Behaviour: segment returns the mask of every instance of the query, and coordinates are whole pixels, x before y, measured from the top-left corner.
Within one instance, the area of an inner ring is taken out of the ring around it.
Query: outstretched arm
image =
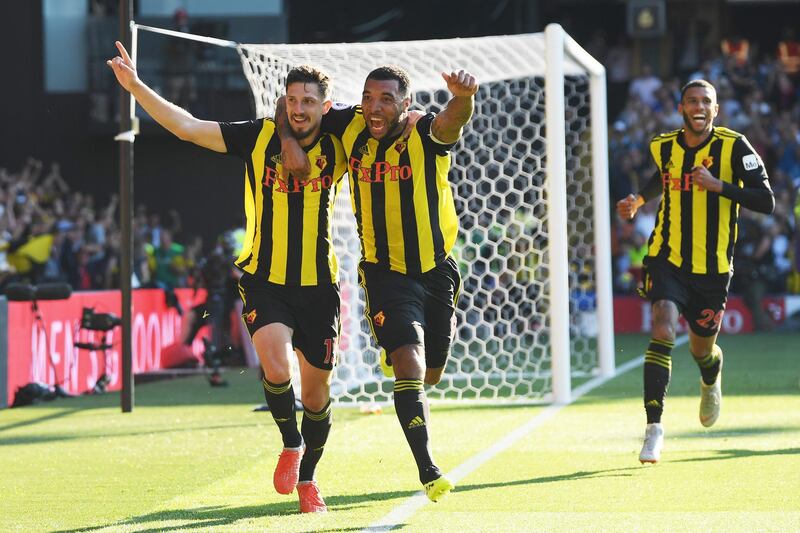
[[[218,123],[214,121],[206,121],[197,119],[187,111],[161,97],[139,79],[134,64],[121,42],[117,41],[116,46],[120,55],[107,61],[121,86],[132,94],[145,111],[157,122],[169,131],[181,139],[218,152],[227,152],[226,146]]]
[[[463,126],[467,124],[472,115],[474,104],[474,96],[479,88],[475,77],[461,69],[461,71],[441,74],[447,84],[448,89],[453,94],[453,98],[449,101],[445,109],[435,117],[431,126],[431,131],[434,137],[443,143],[447,144],[456,142],[460,136]]]

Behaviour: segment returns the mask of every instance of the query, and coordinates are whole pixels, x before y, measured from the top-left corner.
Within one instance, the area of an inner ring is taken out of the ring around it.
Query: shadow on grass
[[[750,457],[760,457],[786,455],[800,455],[800,448],[783,448],[785,449],[765,450],[731,449],[714,450],[710,452],[713,455],[705,457],[696,457],[671,461],[672,462],[696,462],[713,461],[729,459],[736,459]]]
[[[246,424],[217,425],[211,426],[190,426],[178,428],[112,433],[80,434],[24,435],[5,438],[0,437],[0,447],[5,446],[24,444],[34,444],[49,443],[63,441],[85,441],[103,438],[130,437],[145,436],[207,430],[211,431],[218,430],[223,430],[225,431],[237,428],[246,428],[257,427],[259,424],[255,422]]]
[[[69,409],[64,409],[57,412],[43,415],[37,417],[0,426],[0,433],[14,429],[34,425],[41,423],[68,416],[80,410],[76,408],[71,408]],[[4,440],[0,438],[0,446]]]
[[[781,433],[794,432],[800,431],[800,425],[791,425],[778,427],[774,426],[756,426],[714,430],[714,429],[690,431],[670,434],[670,437],[685,438],[719,439],[723,438],[756,435],[761,435]]]
[[[107,528],[115,529],[122,528],[139,533],[151,533],[182,529],[196,529],[201,530],[214,527],[234,525],[238,520],[298,514],[296,501],[276,503],[235,507],[217,506],[200,507],[191,509],[174,509],[153,512],[106,524],[81,528],[59,530],[52,533],[85,533]],[[506,487],[608,477],[631,476],[628,472],[639,467],[624,468],[590,471],[580,471],[568,474],[493,483],[461,485],[455,491],[460,492]],[[361,507],[371,502],[404,499],[415,495],[419,491],[393,491],[358,495],[325,496],[331,514]],[[354,531],[363,530],[367,525],[325,530],[315,529],[308,532],[333,531]],[[389,525],[390,530],[403,527],[403,523]],[[179,522],[171,527],[163,522]]]
[[[91,532],[106,528],[117,529],[122,528],[139,533],[146,533],[184,529],[196,529],[203,530],[208,528],[233,525],[237,520],[299,514],[296,500],[277,503],[236,507],[218,506],[210,506],[191,509],[175,509],[158,511],[102,525],[80,528],[59,530],[52,533],[70,533]],[[394,491],[359,495],[335,496],[325,496],[330,513],[345,511],[360,507],[369,502],[407,498],[415,494],[415,491]],[[347,529],[337,528],[330,531],[357,531],[367,526],[355,526]],[[160,522],[181,522],[172,526],[167,525]],[[398,523],[395,527],[403,526]],[[321,531],[314,528],[315,532]]]
[[[510,481],[491,483],[464,485],[458,485],[455,492],[461,492],[524,485],[531,485],[587,479],[593,479],[605,477],[629,477],[634,475],[628,471],[639,470],[642,468],[637,466],[631,467],[591,471],[579,471],[567,474]]]

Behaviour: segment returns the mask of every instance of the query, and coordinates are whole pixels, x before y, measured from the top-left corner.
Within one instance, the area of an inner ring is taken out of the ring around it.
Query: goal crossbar
[[[412,84],[415,90],[433,93],[445,91],[447,86],[439,73],[466,66],[447,60],[480,47],[480,53],[467,67],[483,84],[528,77],[543,77],[545,86],[544,125],[546,133],[546,196],[549,233],[547,240],[549,347],[551,368],[538,371],[552,383],[550,399],[558,403],[570,402],[571,396],[571,376],[577,375],[571,367],[570,342],[571,329],[570,302],[568,243],[567,176],[564,85],[567,77],[588,76],[590,111],[591,179],[593,210],[594,289],[596,293],[598,371],[605,377],[614,373],[614,364],[608,181],[606,96],[605,91],[605,69],[557,24],[549,24],[544,33],[490,37],[413,41],[398,43],[356,43],[291,45],[283,44],[245,44],[132,23],[132,60],[136,61],[138,30],[236,49],[242,59],[243,67],[254,91],[256,116],[272,116],[275,102],[253,86],[253,78],[273,76],[276,81],[288,71],[288,65],[311,62],[325,70],[352,57],[368,58],[379,48],[381,65],[389,62],[405,65],[409,58],[414,58],[415,68],[412,73]],[[360,102],[360,85],[334,83],[334,99],[347,102]],[[367,59],[348,71],[348,78],[362,81],[373,66]],[[252,67],[246,58],[257,54],[265,71],[247,71]],[[135,101],[131,98],[130,113],[135,122]],[[506,375],[528,375],[528,371],[512,371]],[[460,378],[465,374],[460,370],[452,374]],[[135,129],[124,135],[135,135]]]

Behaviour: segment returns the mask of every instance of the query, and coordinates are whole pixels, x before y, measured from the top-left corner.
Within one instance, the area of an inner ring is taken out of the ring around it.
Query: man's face
[[[706,87],[699,86],[687,89],[678,107],[678,111],[682,116],[686,129],[697,135],[701,135],[711,131],[714,119],[718,113],[719,107],[716,100],[716,92]]]
[[[295,82],[289,85],[286,92],[286,109],[290,127],[294,135],[299,141],[312,140],[319,134],[322,116],[328,111],[331,105],[331,100],[323,101],[319,87],[316,83]]]
[[[361,103],[366,124],[372,137],[379,140],[391,134],[399,133],[400,127],[400,121],[404,118],[410,102],[410,98],[402,98],[399,89],[399,82],[395,80],[383,80],[367,79],[364,86]]]

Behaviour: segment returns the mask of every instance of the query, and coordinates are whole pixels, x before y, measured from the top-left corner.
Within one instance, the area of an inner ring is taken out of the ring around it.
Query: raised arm
[[[197,119],[187,111],[161,97],[139,79],[134,64],[121,42],[117,41],[116,46],[120,55],[107,61],[121,86],[131,93],[142,107],[155,121],[182,140],[191,142],[205,148],[224,153],[227,149],[218,123],[214,121],[206,121]]]
[[[448,89],[453,94],[453,98],[449,101],[445,109],[436,116],[431,126],[431,131],[434,137],[441,142],[447,144],[454,143],[459,139],[463,126],[467,124],[473,113],[474,97],[478,89],[476,78],[463,70],[454,71],[449,74],[441,73],[447,84]]]

